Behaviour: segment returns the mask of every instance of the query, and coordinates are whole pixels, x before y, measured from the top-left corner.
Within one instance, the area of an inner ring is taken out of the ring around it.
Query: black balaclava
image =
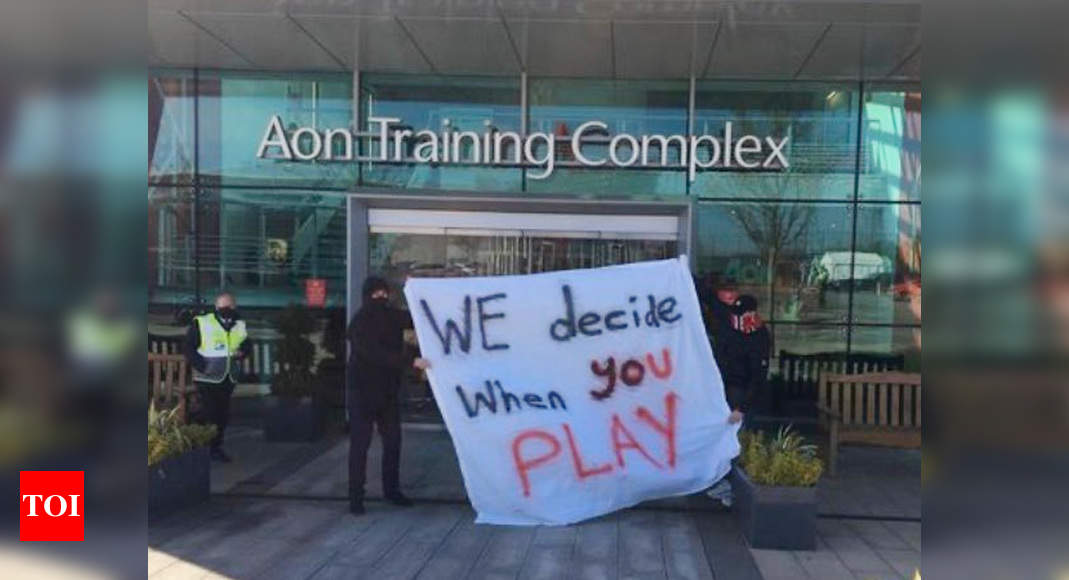
[[[240,316],[235,307],[223,307],[221,308],[215,308],[214,312],[216,317],[223,326],[227,329],[232,328]]]
[[[363,296],[364,304],[371,306],[384,306],[388,304],[388,299],[382,299],[374,300],[370,297],[375,291],[382,290],[389,292],[389,285],[384,279],[373,276],[366,279],[363,286]]]

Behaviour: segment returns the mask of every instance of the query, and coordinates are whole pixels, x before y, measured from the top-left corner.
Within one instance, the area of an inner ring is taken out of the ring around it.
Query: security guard
[[[200,422],[216,425],[217,433],[211,444],[211,455],[213,459],[229,463],[230,458],[222,449],[224,433],[228,421],[230,401],[234,389],[240,361],[251,354],[251,346],[244,321],[240,320],[234,296],[227,292],[217,295],[214,312],[195,317],[187,333],[186,340],[186,354],[193,371],[193,376],[201,401]]]

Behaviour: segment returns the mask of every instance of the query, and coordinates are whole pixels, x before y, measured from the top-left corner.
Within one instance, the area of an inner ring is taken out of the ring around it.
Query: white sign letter
[[[634,164],[640,154],[638,141],[632,136],[628,134],[621,134],[616,136],[610,141],[609,148],[610,157],[613,163],[618,166],[625,167]],[[627,140],[631,153],[629,158],[625,160],[621,160],[618,156],[618,149],[621,141]]]
[[[551,175],[554,169],[555,153],[555,137],[551,134],[537,132],[531,134],[527,139],[524,145],[524,152],[527,163],[538,165],[545,165],[544,171],[540,174],[530,174],[529,177],[536,180],[543,179]],[[535,159],[535,140],[542,141],[545,145],[545,153],[542,159]]]
[[[322,139],[318,132],[313,127],[302,127],[295,131],[291,136],[291,146],[294,156],[299,160],[305,161],[315,159],[321,153],[323,145]],[[302,152],[301,141],[304,135],[308,135],[312,145],[311,150],[306,153]]]
[[[279,116],[275,115],[271,119],[259,146],[257,153],[257,158],[265,158],[266,151],[268,147],[278,147],[282,149],[281,159],[292,160],[293,156],[288,144],[285,133]]]
[[[774,160],[778,158],[780,163],[780,167],[785,168],[789,168],[789,164],[783,152],[783,149],[787,144],[789,137],[785,137],[777,144],[774,139],[770,137],[766,137],[765,140],[770,148],[770,152],[767,158],[763,164],[763,167],[771,167]]]
[[[651,144],[656,144],[660,150],[660,166],[668,166],[668,150],[670,142],[677,142],[680,149],[680,156],[679,158],[680,166],[686,166],[686,154],[687,150],[686,141],[683,136],[679,135],[666,136],[657,134],[642,137],[642,160],[644,165],[649,165],[649,150]]]
[[[707,134],[702,136],[691,136],[690,140],[691,144],[689,154],[689,181],[693,182],[696,175],[696,168],[700,168],[704,169],[714,166],[720,158],[721,152],[721,148],[717,139]],[[698,157],[699,151],[699,146],[704,143],[708,143],[712,149],[712,154],[707,162],[700,161]]]
[[[582,135],[590,129],[595,128],[605,132],[608,126],[604,123],[599,121],[590,121],[579,126],[571,137],[571,147],[574,157],[582,164],[588,166],[600,166],[606,163],[606,159],[596,160],[592,160],[583,155],[581,149],[582,145],[581,143]]]
[[[380,145],[380,159],[385,162],[388,158],[388,125],[401,122],[401,118],[373,117],[368,117],[369,124],[380,123],[378,140]]]
[[[745,135],[737,141],[734,153],[736,162],[743,168],[751,169],[759,166],[762,162],[756,161],[749,162],[744,158],[744,154],[759,153],[761,149],[761,144],[758,138],[752,135]]]

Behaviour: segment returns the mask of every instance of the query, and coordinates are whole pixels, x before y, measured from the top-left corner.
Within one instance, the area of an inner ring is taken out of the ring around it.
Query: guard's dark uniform
[[[402,498],[399,477],[401,436],[400,401],[401,380],[405,368],[410,365],[414,356],[406,350],[402,332],[413,325],[408,314],[390,306],[386,300],[371,300],[370,296],[377,289],[388,289],[386,282],[377,278],[368,278],[363,290],[364,304],[353,318],[348,329],[348,338],[352,347],[349,369],[350,454],[349,459],[350,476],[349,487],[351,505],[358,505],[363,501],[366,478],[367,452],[370,444],[373,424],[377,426],[383,445],[382,468],[383,493],[389,499]]]

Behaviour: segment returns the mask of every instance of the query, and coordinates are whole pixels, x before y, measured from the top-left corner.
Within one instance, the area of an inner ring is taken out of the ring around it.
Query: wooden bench
[[[821,422],[829,434],[828,468],[831,475],[835,475],[837,470],[838,447],[841,442],[857,442],[897,447],[916,448],[921,447],[922,413],[921,374],[896,372],[857,374],[821,373],[818,392],[819,399],[817,407]]]
[[[250,338],[252,345],[252,353],[250,358],[240,361],[240,382],[247,383],[271,383],[279,371],[279,366],[276,361],[277,345],[277,340],[269,339]],[[150,353],[171,354],[184,354],[184,346],[185,336],[172,336],[158,335],[149,333],[148,338],[148,349]]]
[[[777,398],[782,405],[784,401],[803,401],[811,413],[812,405],[818,401],[817,390],[820,373],[857,374],[902,370],[904,366],[904,355],[865,353],[826,352],[809,354],[798,354],[780,350],[778,360],[778,375],[773,377],[772,383]]]
[[[171,408],[178,408],[178,414],[183,423],[186,418],[186,395],[189,389],[187,361],[184,356],[179,354],[166,354],[149,352],[148,356],[151,399],[158,409]]]

